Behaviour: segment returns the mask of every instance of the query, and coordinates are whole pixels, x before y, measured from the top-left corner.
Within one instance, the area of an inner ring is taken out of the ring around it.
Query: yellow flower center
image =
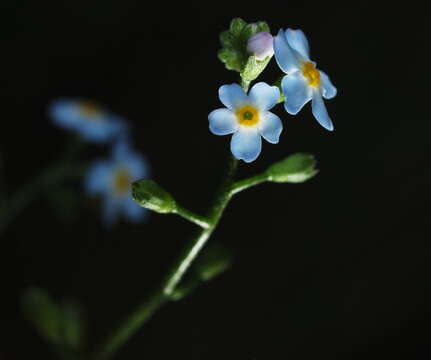
[[[102,113],[100,106],[92,102],[88,101],[81,101],[78,105],[79,110],[82,115],[90,119],[94,119],[95,118]]]
[[[320,85],[320,73],[311,62],[304,62],[302,65],[302,72],[303,74],[307,79],[310,86],[315,87]]]
[[[239,124],[245,126],[252,126],[256,125],[259,121],[259,113],[257,109],[255,107],[246,105],[240,108],[236,111],[236,114]]]
[[[121,196],[128,192],[132,181],[129,172],[121,168],[116,171],[116,172],[114,176],[113,185],[113,187],[115,195]]]

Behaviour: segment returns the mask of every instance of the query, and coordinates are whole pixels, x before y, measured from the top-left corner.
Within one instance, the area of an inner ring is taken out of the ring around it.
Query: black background
[[[385,359],[431,359],[430,320],[430,267],[429,224],[430,142],[429,95],[426,11],[416,4],[387,2],[310,2],[292,1],[172,3],[104,0],[55,2],[2,0],[1,11],[1,120],[0,143],[9,195],[58,158],[69,134],[51,125],[45,111],[51,100],[63,95],[92,98],[129,119],[136,148],[148,158],[154,178],[188,208],[204,212],[221,177],[228,154],[229,136],[218,137],[208,133],[207,114],[220,105],[216,92],[220,85],[237,81],[237,74],[226,70],[216,57],[219,33],[227,28],[232,17],[240,16],[247,21],[267,20],[274,35],[280,27],[302,28],[310,39],[312,59],[329,75],[339,91],[335,99],[325,102],[336,126],[333,134],[324,130],[313,119],[309,104],[296,118],[286,114],[281,105],[275,109],[285,125],[279,145],[264,144],[260,158],[251,164],[241,164],[240,177],[251,175],[293,152],[306,151],[317,155],[320,174],[306,184],[264,184],[239,195],[229,206],[212,240],[222,242],[235,250],[235,262],[230,270],[183,301],[165,307],[123,347],[115,359],[313,359],[318,358],[364,359],[376,356]],[[38,199],[15,220],[1,239],[0,359],[54,359],[50,349],[20,314],[18,296],[31,284],[45,288],[57,299],[73,296],[85,305],[89,320],[89,346],[93,345],[159,283],[195,228],[178,217],[152,214],[145,225],[122,223],[108,231],[101,224],[98,203],[82,195],[70,199],[72,210],[59,214],[45,197]],[[272,83],[281,73],[273,59],[261,79]],[[108,152],[103,146],[92,145],[82,158],[92,159]],[[80,194],[80,184],[70,185]],[[80,210],[74,217],[73,205]]]

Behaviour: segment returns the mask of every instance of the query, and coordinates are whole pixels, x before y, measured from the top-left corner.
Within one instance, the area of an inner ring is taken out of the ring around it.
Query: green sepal
[[[241,76],[244,80],[248,81],[252,81],[257,78],[260,74],[265,68],[271,59],[271,57],[267,57],[263,60],[257,60],[255,56],[249,56],[246,64],[242,72],[241,71]]]
[[[30,288],[21,296],[21,304],[24,315],[35,327],[40,335],[50,342],[56,344],[61,341],[62,317],[62,312],[60,308],[43,289],[37,288]]]
[[[172,196],[167,192],[159,185],[155,182],[151,180],[140,180],[132,183],[132,195],[134,200],[141,206],[156,212],[161,213],[173,213],[176,209],[176,203]]]
[[[270,30],[268,24],[264,22],[259,22],[247,24],[245,21],[240,18],[236,18],[231,21],[229,30],[225,31],[220,34],[220,40],[222,47],[218,53],[218,57],[225,65],[228,70],[233,70],[239,72],[244,80],[249,81],[256,79],[258,75],[262,72],[270,60],[270,57],[267,58],[261,61],[255,59],[255,57],[247,52],[247,44],[250,37],[259,32],[269,32]]]
[[[315,168],[316,164],[315,156],[305,153],[296,153],[270,166],[266,171],[269,181],[278,182],[301,183],[308,180],[317,174],[318,170]]]
[[[278,103],[284,102],[286,98],[283,92],[281,85],[282,79],[283,79],[285,75],[281,75],[273,84],[273,85],[278,87],[280,92],[280,96],[278,100]]]

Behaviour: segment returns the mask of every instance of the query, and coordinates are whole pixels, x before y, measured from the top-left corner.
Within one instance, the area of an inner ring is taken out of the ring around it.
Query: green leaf
[[[62,314],[60,307],[56,304],[44,290],[39,288],[29,288],[22,296],[21,301],[22,309],[26,318],[34,325],[41,336],[53,343],[59,343],[61,336]]]
[[[256,33],[264,31],[269,31],[269,25],[261,21],[248,24],[240,18],[236,18],[231,21],[231,23],[228,31],[223,31],[220,35],[220,40],[222,47],[218,52],[218,57],[225,65],[228,70],[233,70],[240,73],[244,80],[251,81],[257,78],[269,62],[270,58],[258,61],[252,55],[247,52],[247,44],[250,37]]]
[[[146,208],[156,212],[163,213],[173,213],[176,209],[176,203],[172,196],[167,192],[160,186],[155,182],[151,180],[140,180],[132,183],[132,191],[133,199],[140,205]]]
[[[85,332],[86,325],[85,322],[84,313],[81,307],[78,303],[69,301],[63,305],[63,326],[62,330],[63,340],[66,345],[72,349],[78,350],[82,348],[84,344]]]
[[[268,181],[279,182],[300,183],[305,181],[311,178],[316,175],[319,171],[315,168],[316,164],[316,161],[313,155],[305,153],[297,153],[292,155],[291,155],[285,159],[272,165],[268,168],[266,172],[268,176]]]
[[[232,265],[233,255],[231,249],[228,248],[219,243],[213,243],[203,250],[203,252],[197,260],[195,267],[195,271],[202,281],[208,281],[219,275],[228,269]]]
[[[224,48],[219,50],[218,55],[219,60],[225,63],[225,67],[229,70],[240,71],[242,66],[242,58],[238,57],[236,52],[228,48]]]
[[[240,36],[242,31],[247,24],[243,19],[239,18],[235,18],[231,21],[230,28],[231,29],[229,29],[232,34],[236,36]]]

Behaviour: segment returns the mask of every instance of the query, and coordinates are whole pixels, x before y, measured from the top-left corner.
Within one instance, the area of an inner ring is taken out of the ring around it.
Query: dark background
[[[317,155],[320,174],[306,184],[264,184],[239,195],[230,205],[211,241],[220,241],[235,250],[235,262],[230,270],[183,301],[165,307],[123,347],[115,359],[235,359],[240,360],[333,358],[338,359],[431,359],[429,229],[430,140],[429,95],[426,11],[412,2],[344,2],[340,3],[290,1],[177,3],[102,0],[56,2],[3,0],[1,7],[1,118],[0,143],[9,195],[58,158],[69,134],[51,125],[45,111],[51,100],[63,95],[93,98],[131,121],[135,145],[151,162],[153,178],[174,194],[178,201],[194,210],[204,212],[221,177],[228,154],[229,137],[216,137],[207,130],[207,114],[220,105],[217,95],[218,86],[238,80],[237,74],[226,70],[216,57],[219,33],[227,28],[231,19],[238,16],[248,21],[267,20],[274,35],[280,27],[302,28],[310,39],[312,57],[338,88],[337,98],[325,102],[336,126],[333,134],[324,130],[313,119],[309,105],[296,117],[289,116],[280,105],[275,111],[286,126],[279,145],[264,144],[261,156],[251,164],[241,164],[240,177],[255,174],[290,153],[304,150]],[[55,359],[49,347],[20,314],[18,299],[23,290],[32,284],[46,289],[56,300],[71,296],[84,304],[89,320],[89,345],[94,345],[130,310],[139,304],[160,281],[196,227],[177,217],[151,214],[148,222],[139,226],[123,222],[108,232],[101,224],[98,204],[84,196],[69,197],[68,210],[60,214],[46,196],[37,200],[18,217],[1,239],[0,359]],[[281,73],[273,59],[261,79],[272,83]],[[106,147],[89,145],[83,159],[106,154]],[[81,192],[79,184],[71,183],[69,187]]]

